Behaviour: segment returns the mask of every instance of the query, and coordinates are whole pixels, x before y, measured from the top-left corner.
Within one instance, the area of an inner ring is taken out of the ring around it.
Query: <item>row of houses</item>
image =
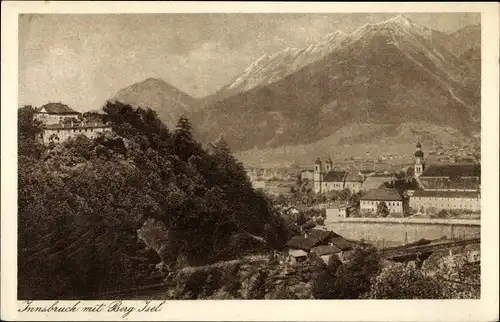
[[[310,254],[315,254],[321,258],[326,265],[332,256],[336,256],[339,260],[343,260],[343,255],[354,248],[359,243],[354,241],[348,240],[332,231],[317,229],[309,229],[289,240],[286,245],[289,249],[288,254],[289,261],[293,264],[304,261],[307,259]]]

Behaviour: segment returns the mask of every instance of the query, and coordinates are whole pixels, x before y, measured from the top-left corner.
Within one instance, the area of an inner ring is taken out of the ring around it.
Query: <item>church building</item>
[[[361,175],[347,172],[348,171],[333,170],[333,162],[330,158],[323,164],[319,157],[315,162],[313,178],[314,184],[314,191],[317,193],[325,193],[331,191],[340,191],[346,188],[351,190],[353,192],[358,192],[363,184],[363,178]]]
[[[425,169],[424,153],[421,149],[422,147],[419,141],[416,146],[417,150],[414,154],[414,173],[415,177],[419,178],[424,171]]]
[[[480,164],[458,164],[432,165],[427,168],[424,159],[424,153],[422,152],[420,143],[418,143],[416,153],[415,151],[414,174],[421,189],[410,192],[410,197],[409,206],[415,211],[424,212],[429,209],[444,210],[457,210],[480,211],[480,191],[481,169]]]

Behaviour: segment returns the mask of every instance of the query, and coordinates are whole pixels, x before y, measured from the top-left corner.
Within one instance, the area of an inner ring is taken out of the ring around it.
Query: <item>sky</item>
[[[195,97],[201,97],[214,93],[262,55],[275,53],[289,47],[303,47],[318,41],[326,35],[339,30],[348,33],[367,23],[376,23],[390,18],[400,13],[270,14],[254,14],[76,14],[25,14],[19,16],[19,105],[40,106],[48,102],[62,102],[77,110],[84,111],[100,108],[107,99],[111,98],[121,89],[150,77],[160,78]],[[480,14],[456,13],[404,13],[405,17],[422,26],[449,33],[453,32],[467,25],[480,23]]]

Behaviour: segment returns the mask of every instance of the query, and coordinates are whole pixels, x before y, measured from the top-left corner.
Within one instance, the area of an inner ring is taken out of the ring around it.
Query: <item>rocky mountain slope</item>
[[[330,53],[338,47],[347,35],[341,31],[337,31],[327,35],[319,42],[303,48],[291,48],[289,47],[284,50],[271,55],[267,54],[263,55],[250,65],[242,72],[236,76],[227,84],[214,94],[209,101],[214,102],[229,97],[238,93],[247,91],[257,87],[265,86],[281,79],[299,70],[303,67],[316,61]]]
[[[459,56],[472,48],[479,49],[480,51],[481,43],[481,25],[468,25],[454,32],[450,36],[455,39],[454,46],[451,51]]]
[[[404,17],[399,16],[381,23],[364,25],[340,40],[331,53],[287,76],[264,86],[259,86],[217,102],[193,115],[192,119],[199,136],[208,141],[214,140],[221,134],[225,136],[233,149],[242,150],[312,143],[330,135],[345,125],[365,123],[401,124],[407,122],[421,122],[458,128],[466,133],[478,127],[480,114],[478,73],[465,61],[449,51],[436,40],[436,32],[417,25]]]
[[[445,127],[421,122],[419,123],[387,124],[349,124],[337,130],[331,135],[309,144],[303,144],[273,148],[256,148],[236,153],[237,158],[248,166],[280,167],[298,164],[311,164],[317,156],[323,158],[330,157],[339,165],[346,166],[345,162],[349,163],[360,158],[372,160],[384,155],[394,155],[395,159],[385,161],[389,164],[401,166],[401,164],[411,164],[415,148],[414,143],[420,141],[427,153],[439,146],[461,148],[465,146],[470,147],[479,147],[480,143],[478,139],[461,134],[459,130],[452,127]],[[427,155],[428,160],[438,157]]]

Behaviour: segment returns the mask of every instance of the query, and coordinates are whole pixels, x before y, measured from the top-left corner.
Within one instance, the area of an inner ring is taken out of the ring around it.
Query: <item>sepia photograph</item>
[[[482,12],[282,12],[220,12],[151,13],[19,13],[17,21],[17,124],[10,125],[17,128],[17,210],[17,300],[27,313],[35,301],[113,301],[119,305],[127,301],[224,300],[473,300],[482,299],[481,224],[485,215],[498,217],[498,213],[486,213],[482,195],[482,96]]]

